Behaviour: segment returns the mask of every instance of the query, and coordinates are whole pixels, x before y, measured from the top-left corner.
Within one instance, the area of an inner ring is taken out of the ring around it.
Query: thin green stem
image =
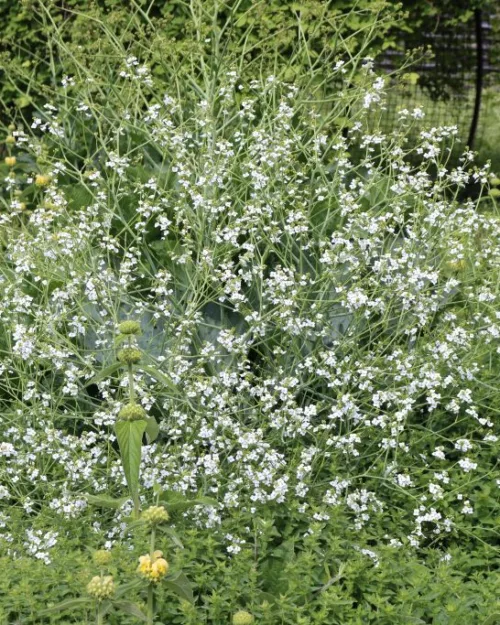
[[[154,598],[153,583],[151,582],[148,587],[147,606],[147,625],[153,625],[154,619]]]
[[[147,624],[152,625],[154,620],[154,594],[153,583],[150,583],[148,587],[147,606]],[[155,549],[155,543],[156,531],[154,525],[151,529],[150,542],[150,552],[151,560],[153,560],[153,556]]]
[[[133,374],[133,366],[130,362],[128,365],[129,388],[129,397],[130,403],[134,403],[135,399],[134,377]]]
[[[101,603],[99,602],[97,603],[96,620],[96,625],[103,625],[104,621],[104,619],[103,615],[101,611]]]

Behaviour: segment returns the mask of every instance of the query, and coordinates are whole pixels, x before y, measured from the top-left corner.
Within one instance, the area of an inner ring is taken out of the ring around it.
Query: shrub
[[[183,569],[195,588],[196,604],[170,602],[171,590],[158,585],[159,616],[165,622],[220,624],[245,611],[261,623],[459,622],[468,611],[471,622],[494,615],[496,551],[498,434],[495,422],[500,248],[496,207],[486,196],[474,202],[461,193],[471,180],[487,188],[487,169],[468,168],[473,155],[465,154],[459,168],[446,163],[457,129],[436,127],[422,133],[417,147],[408,148],[404,135],[423,111],[400,111],[398,130],[385,136],[377,128],[377,112],[383,104],[384,80],[357,56],[332,59],[331,50],[292,83],[285,80],[286,68],[247,81],[240,78],[236,58],[192,52],[181,69],[164,64],[165,88],[159,91],[148,66],[109,38],[115,54],[88,69],[74,56],[74,74],[35,117],[31,127],[10,129],[13,168],[4,164],[0,311],[2,322],[2,498],[9,506],[1,533],[15,565],[3,569],[8,589],[28,556],[59,572],[73,549],[83,563],[82,546],[144,554],[127,526],[133,503],[118,499],[127,494],[114,428],[119,412],[133,401],[160,424],[157,436],[144,439],[137,507],[154,504],[160,492],[181,540],[170,534],[169,564]],[[142,355],[126,371],[116,355],[131,349]],[[31,616],[23,604],[9,602],[6,619]],[[118,330],[126,320],[138,320],[141,331],[132,338]],[[413,154],[423,157],[420,165],[410,165]],[[207,504],[186,506],[185,497]]]

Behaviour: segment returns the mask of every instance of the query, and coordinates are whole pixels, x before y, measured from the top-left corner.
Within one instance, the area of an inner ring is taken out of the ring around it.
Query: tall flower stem
[[[151,582],[148,587],[147,606],[147,625],[153,625],[154,619],[154,592],[153,583]],[[155,529],[154,524],[151,529],[150,542],[150,554],[152,561],[154,556],[155,546],[156,529]]]

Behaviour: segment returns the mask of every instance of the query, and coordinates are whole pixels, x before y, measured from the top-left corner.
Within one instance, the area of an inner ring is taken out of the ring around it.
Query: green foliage
[[[39,107],[52,91],[60,85],[65,72],[72,71],[71,61],[78,58],[87,64],[98,63],[108,55],[116,55],[115,42],[118,38],[130,54],[146,55],[151,65],[153,77],[160,85],[168,73],[164,64],[174,64],[181,68],[186,55],[213,53],[214,46],[245,61],[240,68],[254,74],[272,70],[281,59],[288,59],[287,79],[300,74],[303,68],[314,65],[325,51],[347,50],[350,55],[375,53],[380,47],[389,45],[389,28],[399,19],[398,4],[380,0],[358,0],[354,5],[348,0],[325,0],[284,1],[238,0],[234,2],[192,0],[188,3],[177,0],[148,3],[142,0],[125,5],[118,0],[98,0],[90,4],[84,0],[72,0],[61,5],[40,0],[25,0],[21,3],[7,1],[0,8],[0,20],[8,27],[3,30],[0,42],[0,74],[3,78],[0,90],[0,99],[5,117],[19,111],[24,115]],[[307,53],[296,54],[295,45],[298,37],[308,42]],[[51,37],[55,29],[63,45],[56,49]],[[72,186],[71,193],[79,195],[78,186]],[[142,43],[146,40],[152,44],[145,49]],[[65,58],[64,65],[60,63],[62,53]]]

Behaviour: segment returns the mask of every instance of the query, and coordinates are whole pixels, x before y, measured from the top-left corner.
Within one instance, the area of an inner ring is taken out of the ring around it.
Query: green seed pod
[[[129,403],[121,408],[118,414],[118,419],[125,421],[131,421],[146,420],[146,411],[138,404],[133,403]]]
[[[233,615],[232,622],[233,625],[251,625],[254,621],[254,617],[247,611],[242,610],[237,612]]]
[[[125,347],[118,352],[117,357],[118,361],[125,364],[133,364],[137,363],[141,360],[142,354],[140,350],[134,347]]]
[[[100,601],[104,599],[110,598],[115,592],[115,588],[114,581],[112,576],[104,576],[106,577],[94,576],[87,586],[87,591],[90,596]]]
[[[163,506],[152,506],[147,509],[141,514],[141,518],[152,525],[155,525],[169,521],[169,515]]]
[[[101,567],[109,564],[112,558],[112,555],[110,551],[100,549],[94,552],[93,556],[93,560],[96,565]]]
[[[141,327],[139,322],[132,320],[127,320],[122,322],[118,325],[118,329],[121,334],[126,335],[135,335],[140,333]]]

